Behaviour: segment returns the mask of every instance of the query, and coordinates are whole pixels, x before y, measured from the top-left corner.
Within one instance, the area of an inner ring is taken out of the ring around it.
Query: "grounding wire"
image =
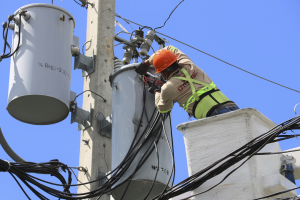
[[[294,89],[283,85],[265,78],[248,71],[230,63],[212,55],[201,50],[183,42],[174,38],[164,34],[156,31],[156,33],[160,34],[171,39],[189,47],[193,49],[209,56],[222,62],[235,68],[245,72],[252,75],[269,82],[285,88],[296,92],[300,93],[300,91]],[[135,22],[129,20],[122,17],[116,13],[115,16],[132,23],[137,25],[139,26],[143,26]],[[147,27],[146,27],[146,28],[150,29]]]
[[[104,102],[108,102],[107,101],[105,98],[98,94],[90,90],[86,90],[82,92],[75,97],[73,101],[76,102],[77,97],[78,97],[84,93],[89,91],[90,92],[96,95],[97,96],[101,97],[102,98]]]
[[[91,40],[85,42],[82,47],[82,52],[84,56],[85,54],[84,47],[87,43],[91,42],[90,43],[92,42],[92,38]],[[89,46],[89,48],[90,48],[90,47]]]
[[[159,29],[165,26],[166,23],[170,18],[173,13],[177,8],[184,0],[182,0],[173,10],[170,14],[166,21],[165,20],[164,25],[161,26],[154,29],[154,31],[157,29]]]

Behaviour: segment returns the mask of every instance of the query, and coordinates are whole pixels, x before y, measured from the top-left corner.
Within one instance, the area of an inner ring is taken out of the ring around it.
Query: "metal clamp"
[[[74,70],[77,69],[82,69],[82,77],[85,77],[91,74],[95,71],[94,60],[94,49],[93,52],[92,56],[86,56],[80,53],[76,55],[75,54]]]
[[[157,35],[155,35],[155,41],[160,45],[159,49],[161,49],[165,47],[165,43],[169,43],[170,42],[165,40],[167,39],[161,37]]]
[[[98,167],[97,175],[97,179],[101,179],[98,181],[98,188],[104,185],[107,180],[108,180],[106,176],[106,173],[102,172]]]
[[[112,115],[105,117],[99,112],[98,116],[99,128],[98,133],[99,131],[100,135],[102,135],[106,137],[111,138],[112,132]]]
[[[75,122],[79,123],[78,124],[78,130],[84,130],[90,127],[91,127],[92,123],[91,111],[91,106],[89,111],[87,111],[82,109],[77,106],[77,102],[75,102],[71,101],[70,104],[71,120],[71,124]]]

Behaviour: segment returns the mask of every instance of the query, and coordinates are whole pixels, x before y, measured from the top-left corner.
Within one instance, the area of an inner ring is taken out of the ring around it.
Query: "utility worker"
[[[193,116],[198,119],[220,114],[234,110],[239,109],[237,105],[226,97],[217,87],[207,75],[207,74],[193,63],[190,58],[178,49],[172,46],[167,46],[154,54],[147,60],[138,65],[135,70],[138,74],[145,75],[150,65],[154,65],[156,73],[161,73],[162,77],[167,81],[162,87],[152,84],[149,89],[149,92],[155,93],[155,102],[159,111],[163,114],[172,110],[174,101],[178,102],[183,109],[191,116]]]

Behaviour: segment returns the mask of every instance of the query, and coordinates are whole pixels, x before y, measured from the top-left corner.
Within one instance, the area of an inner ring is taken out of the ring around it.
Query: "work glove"
[[[136,72],[137,73],[141,75],[145,75],[147,73],[149,66],[148,66],[143,62],[145,61],[142,62],[136,66],[135,70]]]
[[[161,86],[156,85],[155,82],[155,81],[150,85],[149,86],[148,92],[149,91],[151,93],[155,94],[156,91],[160,91],[159,92],[161,91]]]

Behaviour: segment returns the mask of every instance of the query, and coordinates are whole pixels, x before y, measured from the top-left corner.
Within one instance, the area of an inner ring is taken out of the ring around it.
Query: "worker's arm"
[[[172,96],[168,90],[170,89],[168,88],[163,86],[161,92],[157,91],[155,93],[155,103],[160,113],[165,113],[171,111],[173,107],[173,101]]]

